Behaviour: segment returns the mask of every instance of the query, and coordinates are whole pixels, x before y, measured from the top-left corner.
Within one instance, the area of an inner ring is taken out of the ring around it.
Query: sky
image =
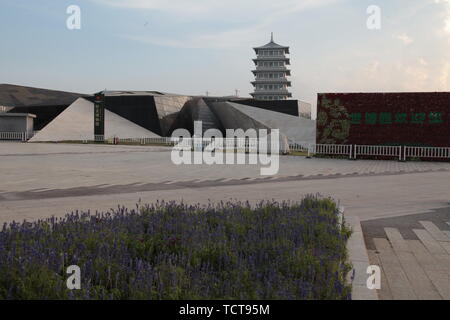
[[[254,47],[267,44],[273,31],[275,42],[290,47],[293,98],[312,103],[314,115],[318,92],[450,91],[450,0],[226,0],[38,0],[0,0],[0,82],[84,93],[91,93],[103,90],[151,90],[192,95],[231,95],[248,96],[252,90]],[[66,9],[73,4],[80,8],[80,29],[68,29],[67,20],[73,21]],[[380,29],[368,28],[367,21],[373,18],[373,11],[367,11],[373,4],[380,9]]]

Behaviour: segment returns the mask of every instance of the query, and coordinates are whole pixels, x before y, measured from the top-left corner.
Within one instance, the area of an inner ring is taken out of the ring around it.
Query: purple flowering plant
[[[149,205],[139,205],[130,210],[122,207],[102,213],[74,212],[62,218],[54,217],[39,221],[5,224],[0,232],[0,299],[257,299],[350,299],[351,287],[345,279],[351,267],[348,262],[346,244],[351,232],[345,224],[340,222],[336,202],[316,195],[310,195],[297,202],[266,201],[253,206],[248,203],[223,202],[204,206],[164,201]],[[69,290],[66,285],[66,267],[77,264],[81,270],[81,290]]]

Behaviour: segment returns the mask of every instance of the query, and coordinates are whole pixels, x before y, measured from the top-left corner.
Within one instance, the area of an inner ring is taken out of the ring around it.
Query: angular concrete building
[[[32,114],[36,115],[36,119],[34,121],[34,130],[40,130],[43,128],[80,97],[87,97],[88,95],[79,93],[67,92],[30,87],[8,84],[0,84],[0,111],[16,113]]]
[[[258,108],[237,103],[227,101],[225,102],[216,102],[210,103],[210,107],[216,115],[221,121],[223,127],[229,129],[243,129],[244,131],[250,129],[265,129],[269,130],[274,129],[278,129],[281,136],[286,138],[289,142],[296,143],[315,143],[316,130],[315,121],[274,111],[265,110]]]
[[[116,137],[120,139],[132,139],[162,137],[170,137],[174,130],[182,128],[194,135],[194,121],[202,121],[202,128],[203,132],[209,129],[219,129],[224,136],[226,129],[278,129],[286,141],[297,142],[312,142],[315,138],[315,122],[299,116],[299,105],[297,100],[259,100],[246,98],[228,97],[213,97],[191,96],[172,94],[155,91],[105,91],[101,93],[103,98],[102,103],[104,110],[104,133],[102,139],[110,139]],[[41,124],[34,136],[29,142],[56,141],[92,141],[96,140],[94,133],[95,118],[94,114],[96,102],[95,95],[74,96],[62,94],[61,100],[45,97],[45,91],[39,91],[41,100],[46,104],[54,104],[53,108],[47,105],[42,106],[45,111],[36,114],[36,122]],[[33,108],[39,111],[41,106],[34,106],[35,98],[20,104],[23,111]],[[11,100],[8,94],[2,93],[0,88],[0,105],[12,105]],[[6,112],[14,112],[17,107],[13,107]],[[0,133],[4,131],[0,124]],[[77,98],[66,106],[73,98]],[[48,91],[51,96],[54,91]]]
[[[158,91],[104,91],[105,101],[105,108],[110,111],[146,129],[151,131],[160,136],[169,136],[174,129],[184,125],[177,123],[177,117],[187,101],[192,98],[189,96],[163,93]],[[93,102],[94,98],[90,96],[89,100]]]

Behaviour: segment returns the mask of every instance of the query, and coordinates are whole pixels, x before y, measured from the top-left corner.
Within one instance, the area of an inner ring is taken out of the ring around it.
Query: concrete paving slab
[[[367,250],[370,262],[372,265],[376,265],[380,267],[381,273],[381,286],[380,290],[377,290],[377,294],[380,300],[393,300],[393,298],[385,272],[382,264],[378,254],[376,250]]]
[[[450,254],[450,242],[439,242],[440,244],[444,249],[447,253],[449,256]],[[449,261],[449,266],[450,264],[450,256],[448,257]],[[449,233],[450,235],[450,232],[448,232]]]
[[[370,264],[369,259],[364,242],[362,231],[358,217],[346,217],[346,223],[352,228],[352,234],[347,244],[347,248],[349,256],[349,259],[353,266],[352,274],[354,277],[352,283],[352,300],[378,300],[378,296],[376,290],[372,290],[367,287],[367,277],[368,279],[367,269]]]
[[[375,238],[374,241],[376,248],[379,253],[379,257],[384,269],[392,294],[393,298],[397,300],[415,300],[418,298],[415,293],[398,259],[391,247],[389,243],[386,239]]]
[[[412,229],[422,229],[423,227],[420,221],[430,221],[443,230],[448,229],[449,232],[450,230],[449,226],[445,223],[450,217],[450,207],[437,208],[432,210],[425,210],[420,213],[417,213],[418,210],[422,210],[423,206],[416,202],[416,207],[405,207],[406,211],[411,213],[405,216],[405,212],[400,211],[396,211],[396,216],[392,217],[389,216],[376,219],[367,219],[362,221],[362,225],[368,249],[375,249],[371,239],[375,238],[386,238],[385,228],[394,228],[399,231],[403,239],[410,240],[419,240],[419,239]]]
[[[420,223],[430,234],[436,241],[450,242],[450,238],[437,227],[433,222],[429,221],[420,221]]]
[[[385,231],[389,241],[394,249],[395,253],[402,252],[410,252],[410,249],[406,242],[403,238],[398,229],[394,228],[384,228]]]
[[[431,254],[439,254],[437,255],[443,254],[441,255],[446,254],[446,252],[442,247],[431,235],[427,230],[417,229],[413,229],[413,231]]]
[[[442,262],[435,258],[419,240],[407,240],[408,244],[417,260],[424,270],[429,278],[440,294],[445,300],[450,300],[450,275],[447,271],[447,269]]]
[[[399,231],[394,228],[385,228],[386,233],[397,257],[417,297],[421,300],[438,300],[442,299],[437,290],[432,283],[421,266],[419,264],[409,247],[406,241],[402,237]]]

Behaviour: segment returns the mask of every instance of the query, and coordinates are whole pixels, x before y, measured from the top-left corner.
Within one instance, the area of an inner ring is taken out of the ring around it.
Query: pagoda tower
[[[285,66],[290,65],[290,59],[285,55],[289,54],[289,47],[280,45],[274,42],[272,33],[270,42],[263,46],[254,48],[257,57],[253,60],[256,67],[252,72],[255,76],[255,80],[251,82],[254,88],[254,92],[251,94],[254,99],[261,100],[284,100],[293,96],[288,90],[292,83],[286,77],[291,75],[290,70]]]

